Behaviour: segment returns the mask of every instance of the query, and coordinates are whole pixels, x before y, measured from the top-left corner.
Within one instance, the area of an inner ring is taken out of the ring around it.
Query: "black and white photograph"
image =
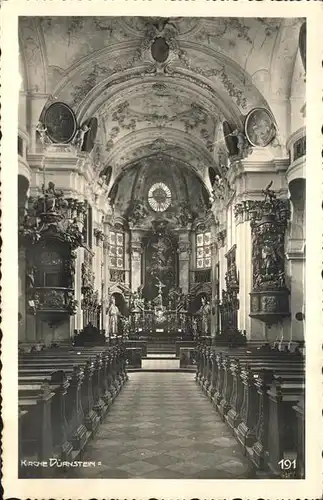
[[[18,157],[19,332],[18,343],[19,478],[109,478],[210,479],[305,478],[304,431],[305,352],[304,339],[305,311],[304,276],[305,263],[306,53],[306,21],[302,18],[19,17],[21,89],[19,102]]]
[[[150,480],[235,480],[285,484],[284,480],[306,480],[308,476],[306,412],[308,377],[306,346],[306,215],[309,194],[306,190],[307,128],[308,24],[307,17],[233,17],[229,17],[166,17],[119,15],[61,15],[21,15],[17,18],[19,94],[17,139],[17,171],[12,169],[17,195],[17,257],[17,300],[16,376],[16,398],[18,458],[12,464],[20,480],[58,480],[61,486],[72,480]],[[95,496],[89,487],[86,497]],[[55,488],[46,493],[55,497]]]

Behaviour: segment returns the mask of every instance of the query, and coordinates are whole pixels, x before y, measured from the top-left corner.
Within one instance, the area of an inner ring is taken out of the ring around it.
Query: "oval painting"
[[[271,115],[267,109],[263,108],[256,108],[251,110],[247,116],[245,122],[245,134],[248,140],[252,146],[257,147],[265,147],[269,145],[276,136],[276,129],[274,121]]]
[[[232,128],[227,121],[224,121],[222,126],[223,128],[223,134],[228,152],[230,156],[234,156],[238,154],[238,150],[237,146],[238,140],[236,136],[232,136],[233,129]]]
[[[169,47],[165,39],[161,37],[157,37],[152,44],[151,49],[151,53],[154,60],[160,63],[164,63],[167,59],[169,54]]]
[[[93,117],[86,123],[89,128],[85,135],[82,148],[82,151],[89,152],[87,153],[91,152],[94,146],[97,133],[98,125],[98,121],[96,117]]]
[[[71,142],[76,133],[77,125],[76,118],[74,113],[70,107],[64,103],[60,102],[55,102],[49,106],[45,112],[44,117],[44,124],[47,130],[47,134],[51,141],[55,143],[60,143],[62,144]]]

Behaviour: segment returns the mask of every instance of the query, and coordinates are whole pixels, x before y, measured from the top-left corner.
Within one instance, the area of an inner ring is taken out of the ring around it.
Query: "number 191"
[[[278,464],[282,470],[285,470],[296,469],[296,459],[291,460],[289,459],[283,459],[279,461]]]

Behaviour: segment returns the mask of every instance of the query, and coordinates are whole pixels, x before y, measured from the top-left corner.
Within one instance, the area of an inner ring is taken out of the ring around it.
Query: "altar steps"
[[[147,345],[147,355],[154,355],[159,354],[168,355],[172,354],[175,355],[176,353],[176,347],[174,343],[149,342]]]

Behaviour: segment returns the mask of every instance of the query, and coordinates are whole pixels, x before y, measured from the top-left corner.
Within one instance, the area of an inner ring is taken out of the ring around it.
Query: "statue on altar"
[[[165,288],[165,285],[161,282],[159,278],[156,277],[157,280],[158,294],[154,301],[156,307],[161,307],[163,306],[162,289]]]
[[[112,296],[110,306],[107,312],[108,312],[109,318],[109,329],[111,334],[117,334],[118,332],[118,320],[121,315],[119,309],[116,305],[115,302],[115,298],[116,297]]]
[[[159,323],[163,323],[165,319],[164,313],[165,309],[163,305],[162,289],[165,288],[166,285],[165,285],[161,282],[159,278],[156,277],[158,283],[154,286],[157,286],[158,290],[158,294],[156,298],[154,299],[155,313],[156,322]]]

